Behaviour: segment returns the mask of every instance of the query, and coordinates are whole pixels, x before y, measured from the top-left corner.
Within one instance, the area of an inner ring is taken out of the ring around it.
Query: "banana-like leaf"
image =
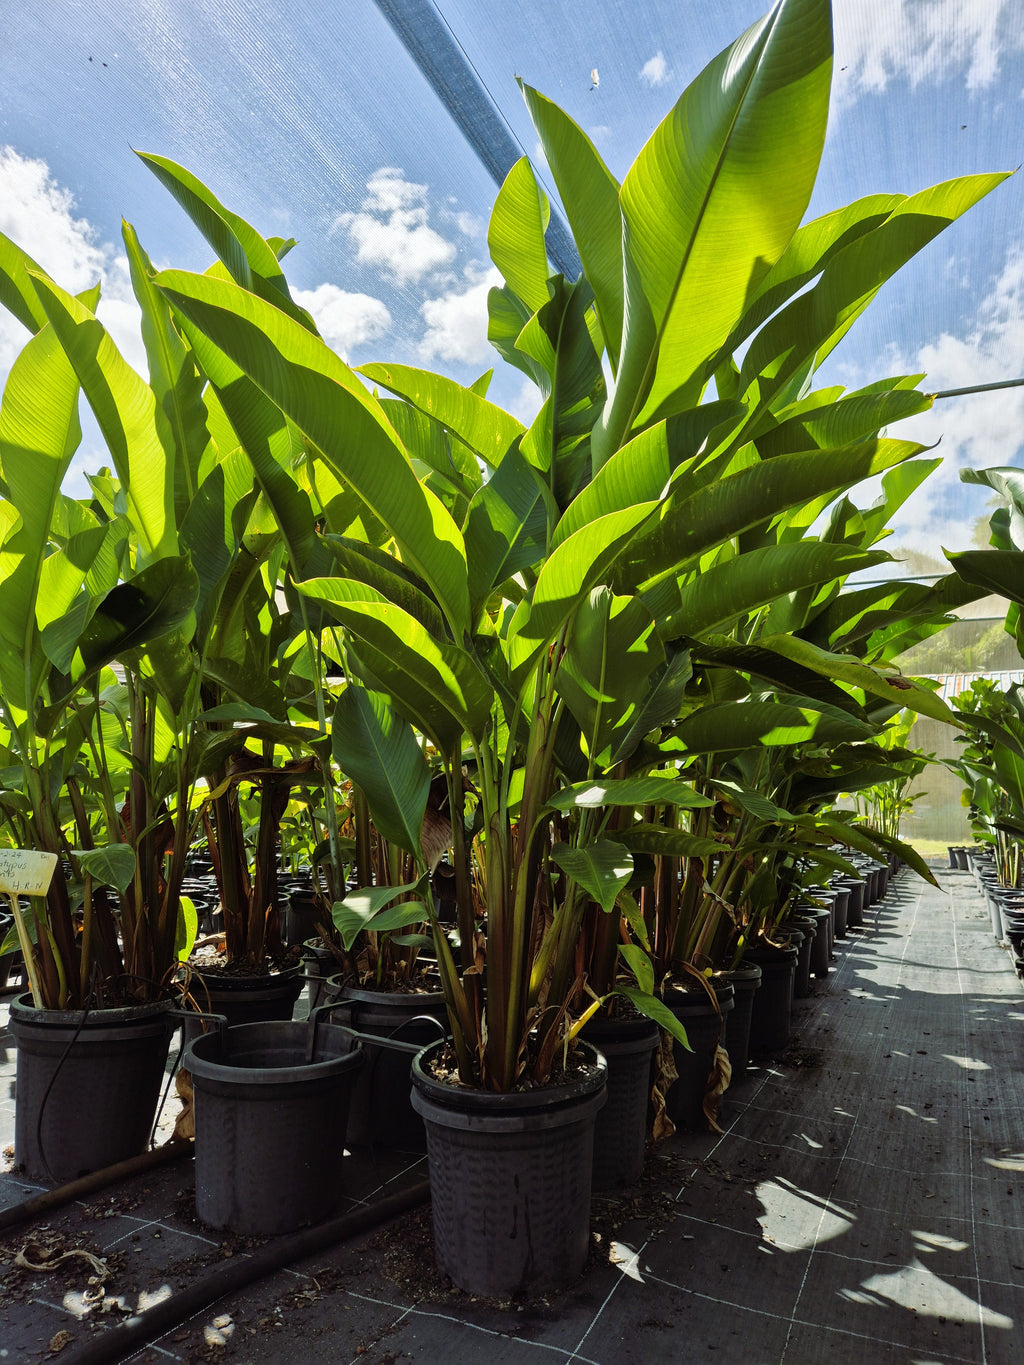
[[[643,1014],[657,1024],[684,1047],[688,1051],[693,1051],[684,1026],[659,997],[630,987],[619,986],[616,991],[625,997]]]
[[[952,712],[937,694],[913,679],[892,673],[882,673],[849,657],[821,650],[808,642],[791,636],[774,635],[762,638],[759,642],[760,647],[778,654],[794,663],[833,679],[862,689],[866,692],[933,718],[952,724],[956,723]]]
[[[342,901],[335,902],[332,908],[332,918],[341,935],[346,949],[350,949],[360,931],[400,927],[426,919],[425,907],[419,902],[403,902],[396,906],[392,904],[401,896],[421,889],[422,883],[418,880],[401,886],[365,887],[350,891]]]
[[[612,397],[593,442],[596,468],[623,444],[636,425],[647,422],[697,374],[737,324],[753,292],[788,246],[810,199],[824,140],[832,56],[830,5],[823,0],[782,0],[767,17],[751,27],[697,77],[647,143],[623,182],[620,198],[624,221],[625,323],[622,351]]]
[[[933,406],[934,397],[914,390],[893,390],[888,392],[856,394],[792,415],[781,414],[780,423],[756,438],[758,449],[763,458],[795,450],[824,449],[844,446],[877,434],[889,424],[928,410]]]
[[[665,651],[655,631],[654,619],[638,597],[615,597],[606,587],[595,588],[577,609],[573,630],[557,675],[557,688],[580,726],[590,756],[603,766],[607,747],[623,736],[620,732],[630,725],[637,708],[647,693],[652,672],[665,663]]]
[[[46,664],[35,644],[39,590],[48,549],[51,522],[60,495],[59,488],[81,436],[77,408],[79,387],[77,379],[53,329],[45,326],[24,348],[11,367],[0,408],[0,466],[11,502],[11,533],[5,536],[0,556],[0,578],[4,605],[0,613],[0,680],[6,700],[30,710]]]
[[[403,399],[419,412],[453,434],[476,456],[493,469],[499,468],[507,452],[517,444],[526,430],[519,421],[484,397],[448,378],[404,365],[366,364],[356,371]]]
[[[279,263],[279,256],[272,243],[266,240],[246,221],[220,203],[212,191],[185,168],[165,157],[137,151],[140,158],[171,193],[206,239],[235,281],[244,288],[261,296],[312,331],[316,330],[309,313],[294,303]]]
[[[706,858],[722,851],[723,845],[711,838],[696,836],[679,829],[671,829],[658,824],[638,823],[615,831],[616,840],[634,852],[646,853],[656,856]]]
[[[634,588],[644,581],[675,566],[686,567],[703,553],[775,515],[825,493],[834,496],[863,479],[915,457],[923,449],[919,444],[888,439],[862,442],[836,450],[792,453],[752,464],[718,480],[692,489],[685,477],[678,480],[656,519],[633,543],[619,565],[620,587]]]
[[[739,556],[681,583],[679,589],[679,606],[658,624],[663,638],[669,639],[682,635],[697,636],[709,631],[721,631],[742,620],[747,613],[781,596],[809,587],[821,588],[835,579],[891,559],[885,552],[863,552],[844,545],[834,545],[811,540],[788,545],[767,546]]]
[[[618,366],[623,324],[622,220],[619,205],[619,185],[582,129],[552,102],[524,82],[519,83],[568,218],[586,276],[594,292],[597,311],[613,370]]]
[[[373,822],[385,838],[423,859],[421,834],[431,780],[429,767],[409,723],[395,715],[386,698],[351,681],[338,698],[332,721],[332,745],[335,762],[367,797]]]
[[[474,617],[495,588],[523,569],[537,565],[545,553],[546,518],[538,474],[523,458],[517,449],[511,449],[506,455],[492,477],[482,485],[470,504],[464,528],[468,578],[471,592],[471,606]]]
[[[129,580],[114,587],[98,605],[79,642],[76,673],[91,674],[107,663],[180,627],[191,619],[198,595],[198,580],[189,562],[177,557],[169,557],[156,561]]]
[[[548,282],[549,270],[545,240],[545,233],[550,216],[549,202],[538,185],[527,158],[523,157],[510,168],[495,200],[488,228],[488,245],[492,261],[502,274],[508,287],[535,313],[548,301]]]
[[[550,858],[571,880],[575,882],[606,912],[612,912],[618,893],[625,888],[633,873],[633,857],[621,844],[609,839],[602,839],[582,847],[575,847],[563,842],[555,843],[550,850]]]
[[[436,604],[424,591],[404,565],[392,556],[350,538],[330,536],[324,539],[346,577],[365,584],[417,620],[435,639],[444,640],[447,633],[444,618]]]
[[[209,442],[202,392],[205,384],[197,372],[193,358],[173,324],[168,304],[152,285],[154,270],[131,225],[124,223],[122,234],[126,248],[134,293],[142,311],[142,334],[149,364],[149,383],[157,399],[156,422],[163,448],[173,456],[176,510],[179,526],[195,494],[199,480],[199,465]]]
[[[32,282],[31,274],[43,274],[42,268],[19,246],[0,232],[0,303],[5,307],[34,335],[47,324],[47,317]]]
[[[791,746],[810,742],[823,745],[864,738],[866,726],[848,717],[844,719],[806,706],[801,707],[777,702],[747,702],[704,705],[675,728],[675,736],[688,752],[732,752],[759,747]]]
[[[375,690],[387,691],[407,718],[432,737],[452,739],[461,728],[478,737],[487,732],[494,695],[488,680],[468,653],[448,642],[436,640],[416,619],[366,585],[343,579],[312,579],[296,586],[303,594],[322,603],[362,644],[358,648],[368,661],[376,679]]]
[[[220,348],[307,434],[339,478],[349,483],[392,533],[408,559],[433,590],[457,635],[469,628],[469,598],[464,547],[460,531],[437,498],[417,482],[406,454],[378,404],[348,367],[330,349],[301,326],[260,299],[227,282],[176,272],[164,272],[155,280],[174,306]]]
[[[820,364],[891,276],[942,231],[1006,178],[1003,173],[962,177],[930,188],[903,200],[879,227],[853,241],[832,257],[815,287],[798,297],[765,325],[749,347],[741,371],[741,392],[757,381],[760,400],[766,402],[809,361]]]
[[[110,451],[127,506],[127,514],[138,537],[144,564],[178,555],[173,465],[157,430],[155,394],[123,358],[102,324],[89,309],[43,276],[32,276],[43,306],[76,373]]]
[[[960,578],[966,582],[1007,598],[1012,602],[1024,605],[1024,550],[996,550],[967,551],[956,553],[945,551],[946,557],[952,564]]]
[[[646,518],[657,509],[657,502],[644,502],[600,518],[557,545],[542,566],[530,603],[521,603],[513,617],[509,640],[509,662],[514,673],[523,675],[543,650],[554,643],[562,626],[579,604],[605,575]]]
[[[658,499],[663,496],[674,473],[698,454],[711,432],[725,423],[742,420],[745,410],[739,403],[722,401],[707,404],[659,423],[638,435],[608,460],[566,509],[555,529],[553,544],[558,544],[599,517],[627,508],[637,502]]]
[[[574,808],[591,808],[609,806],[671,805],[681,808],[707,807],[714,804],[712,800],[698,793],[688,784],[678,778],[650,776],[635,778],[596,780],[576,783],[554,794],[547,803],[551,809],[566,812]]]

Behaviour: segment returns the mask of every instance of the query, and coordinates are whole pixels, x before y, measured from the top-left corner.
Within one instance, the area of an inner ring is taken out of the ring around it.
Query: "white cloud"
[[[312,290],[294,290],[293,294],[297,302],[311,313],[325,341],[346,360],[355,349],[384,335],[392,325],[391,314],[382,301],[367,294],[348,292],[331,283],[323,283]]]
[[[641,81],[652,88],[663,85],[668,81],[670,74],[667,62],[662,51],[660,50],[647,61],[641,69],[639,75]]]
[[[893,81],[908,81],[913,87],[924,81],[940,81],[960,74],[968,91],[990,88],[999,73],[1001,60],[1008,45],[1021,40],[1014,37],[1016,11],[1019,0],[884,0],[835,0],[835,53],[834,102],[847,104],[865,91],[880,93]]]
[[[72,192],[58,184],[45,161],[25,157],[9,146],[0,147],[0,231],[25,250],[63,288],[74,294],[101,282],[102,296],[97,313],[127,360],[145,373],[145,356],[139,328],[139,312],[132,293],[126,257],[101,240],[92,224],[77,215]],[[29,333],[5,311],[0,311],[0,372],[4,376],[28,339]]]
[[[471,266],[464,272],[463,287],[450,290],[439,297],[425,301],[420,310],[427,327],[418,349],[424,361],[434,358],[474,365],[489,360],[493,354],[487,335],[487,295],[490,288],[501,284],[501,275],[493,268],[484,270]]]
[[[343,213],[335,219],[333,230],[344,229],[356,250],[356,258],[362,264],[381,269],[399,286],[418,281],[450,264],[456,253],[456,247],[428,224],[427,186],[407,181],[399,168],[383,167],[373,174],[367,184],[367,194],[358,213]]]
[[[890,427],[888,435],[929,444],[940,442],[935,452],[944,462],[912,496],[894,519],[894,542],[938,555],[940,545],[952,549],[970,548],[976,519],[989,516],[992,498],[991,489],[960,483],[960,470],[1022,463],[1024,444],[1024,387],[938,400],[931,411]],[[910,358],[896,355],[894,372],[926,372],[921,388],[928,393],[991,383],[1024,375],[1024,249],[1012,249],[981,305],[970,333],[963,336],[943,334]]]

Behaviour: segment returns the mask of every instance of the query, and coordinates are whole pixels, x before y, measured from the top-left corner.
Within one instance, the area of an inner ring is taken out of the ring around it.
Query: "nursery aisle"
[[[283,1362],[312,1358],[390,1365],[399,1359],[508,1362],[656,1362],[707,1357],[723,1365],[809,1365],[813,1362],[1018,1362],[1024,1313],[1024,990],[991,935],[989,916],[969,873],[939,870],[940,891],[903,872],[860,929],[839,942],[831,972],[796,1009],[794,1041],[785,1054],[734,1084],[722,1108],[723,1135],[679,1136],[658,1148],[638,1193],[595,1201],[596,1249],[584,1278],[567,1294],[517,1306],[496,1306],[452,1290],[431,1270],[426,1209],[211,1306],[134,1359],[195,1361],[211,1350],[226,1361]],[[247,1246],[208,1234],[188,1217],[188,1170],[172,1169],[114,1190],[110,1211],[76,1206],[46,1219],[53,1235],[103,1254],[122,1249],[110,1289],[134,1307],[172,1292],[225,1254],[247,1255]],[[80,1318],[85,1277],[33,1276],[10,1265],[24,1232],[3,1241],[0,1348],[13,1360],[41,1359],[57,1332],[70,1333],[69,1350],[93,1334]],[[349,1182],[354,1198],[369,1197],[374,1181],[417,1176],[417,1163],[395,1161],[376,1171],[364,1161]],[[11,1142],[13,1053],[0,1032],[0,1139]],[[0,1177],[0,1204],[24,1197],[11,1176]],[[117,1313],[107,1313],[95,1329],[112,1327]]]

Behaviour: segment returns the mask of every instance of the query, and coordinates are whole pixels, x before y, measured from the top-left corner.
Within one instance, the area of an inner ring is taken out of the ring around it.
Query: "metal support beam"
[[[450,30],[430,0],[374,0],[378,8],[451,115],[475,153],[499,187],[513,165],[525,154]],[[546,238],[549,257],[556,269],[572,282],[583,270],[572,237],[557,207],[553,205]]]

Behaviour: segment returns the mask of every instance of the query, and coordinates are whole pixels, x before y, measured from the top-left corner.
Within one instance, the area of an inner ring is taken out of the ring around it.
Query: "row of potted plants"
[[[150,368],[145,378],[128,366],[95,314],[97,292],[73,298],[10,241],[0,251],[0,298],[33,335],[11,370],[0,411],[2,815],[11,842],[65,857],[69,870],[15,919],[33,998],[15,1008],[20,1048],[61,1014],[82,1035],[111,1008],[156,1013],[195,950],[197,916],[182,891],[190,848],[204,833],[219,889],[227,976],[282,967],[276,869],[282,821],[302,815],[316,835],[311,852],[324,937],[355,984],[418,986],[427,960],[445,1001],[450,1038],[417,1060],[415,1104],[426,1120],[438,1185],[472,1197],[488,1172],[491,1242],[517,1241],[487,1287],[577,1275],[586,1241],[591,1133],[605,1066],[580,1040],[627,1005],[691,1050],[693,1004],[722,1015],[715,977],[767,944],[802,889],[852,867],[842,848],[899,856],[930,877],[915,852],[835,806],[837,795],[905,778],[919,760],[885,729],[905,709],[956,722],[931,688],[901,674],[892,661],[1005,573],[1000,549],[954,557],[954,571],[930,588],[893,581],[847,589],[849,575],[890,560],[878,547],[892,515],[939,461],[880,431],[934,403],[915,375],[882,379],[855,392],[814,387],[816,371],[888,277],[1004,177],[966,176],[909,197],[878,194],[803,224],[825,133],[832,53],[828,0],[784,0],[692,82],[618,185],[585,133],[538,91],[522,87],[583,264],[576,281],[551,271],[544,246],[549,204],[525,159],[511,169],[494,207],[487,240],[504,283],[489,295],[489,335],[500,357],[537,384],[541,410],[528,426],[489,400],[487,375],[470,387],[407,365],[346,366],[292,296],[281,263],[294,243],[261,236],[185,169],[158,155],[142,157],[207,239],[217,259],[204,275],[153,267],[130,225],[124,235]],[[90,403],[114,467],[91,476],[88,500],[62,491],[78,440],[78,392]],[[463,1241],[469,1218],[434,1201],[439,1258],[459,1282],[498,1253]],[[576,1222],[523,1188],[525,1131],[552,1133],[536,1178],[576,1199]],[[877,474],[881,497],[859,508],[851,490]],[[454,925],[439,912],[441,874]]]

